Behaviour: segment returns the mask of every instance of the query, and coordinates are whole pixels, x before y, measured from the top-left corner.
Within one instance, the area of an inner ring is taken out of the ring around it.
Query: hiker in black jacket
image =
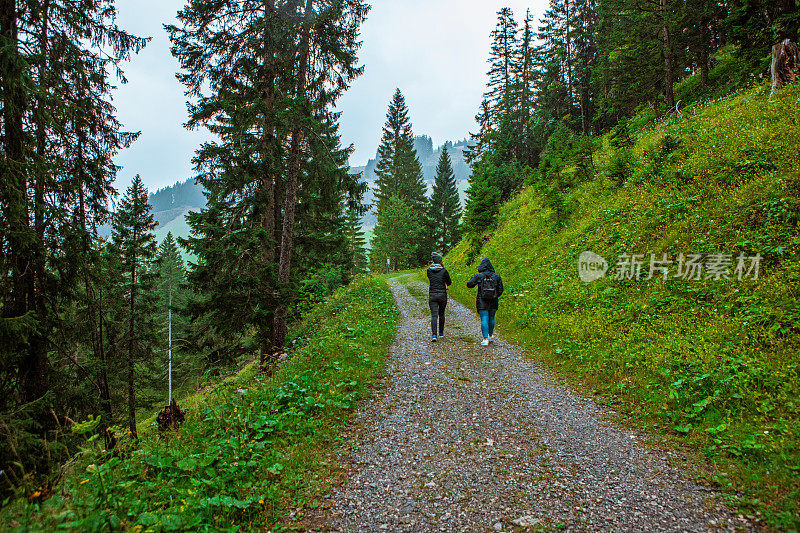
[[[478,287],[476,298],[476,305],[478,313],[480,317],[483,340],[481,344],[485,346],[494,341],[495,315],[498,308],[498,301],[504,290],[501,276],[495,273],[493,266],[488,258],[484,258],[479,265],[478,272],[467,283],[468,288]]]
[[[429,280],[429,305],[431,313],[432,342],[437,342],[437,317],[438,319],[438,337],[443,339],[444,335],[445,310],[448,298],[447,292],[447,288],[451,283],[451,279],[448,272],[443,266],[443,257],[434,251],[431,255],[432,263],[426,273]]]

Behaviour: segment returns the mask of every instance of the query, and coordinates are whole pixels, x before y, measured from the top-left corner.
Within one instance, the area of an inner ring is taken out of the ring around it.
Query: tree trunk
[[[670,109],[674,109],[675,105],[673,87],[673,62],[669,29],[667,0],[660,0],[660,9],[662,21],[662,38],[664,61],[664,93],[666,106]]]
[[[101,423],[106,427],[113,424],[113,413],[108,382],[108,372],[103,341],[102,306],[98,311],[98,304],[89,271],[90,238],[86,225],[85,200],[83,173],[81,168],[81,179],[79,195],[79,215],[81,219],[83,250],[85,260],[83,265],[85,290],[91,331],[90,335],[93,349],[95,356],[100,363],[100,367],[97,374],[97,380],[98,390],[101,406],[106,416],[106,420]],[[78,148],[80,154],[82,149],[80,142]]]
[[[799,57],[800,47],[788,39],[782,42],[773,46],[772,51],[771,76],[772,76],[772,92],[797,81],[800,77],[800,59]]]
[[[565,5],[565,51],[567,66],[568,105],[569,107],[568,112],[570,116],[573,116],[573,72],[572,55],[570,37],[570,30],[571,26],[570,15],[570,1],[566,0]]]
[[[701,78],[700,86],[705,87],[709,86],[709,59],[711,44],[711,33],[709,28],[711,21],[707,18],[702,18],[700,22],[702,26],[700,41],[699,55],[698,59],[700,68]]]
[[[22,83],[23,67],[18,52],[17,6],[15,0],[0,0],[0,35],[5,43],[0,53],[0,86],[2,98],[4,134],[3,140],[7,170],[2,177],[0,188],[0,198],[8,231],[7,236],[10,278],[10,300],[3,308],[3,318],[19,318],[32,313],[30,317],[37,322],[27,341],[19,343],[16,348],[23,353],[18,366],[19,380],[18,392],[21,404],[40,398],[47,390],[47,365],[44,339],[41,334],[42,308],[36,285],[36,274],[41,271],[37,261],[43,261],[37,252],[36,233],[30,226],[30,217],[28,201],[29,188],[24,149],[24,137],[23,120],[26,104]]]
[[[264,0],[264,7],[265,27],[263,36],[264,42],[264,56],[262,60],[262,72],[263,84],[262,95],[265,109],[262,122],[262,156],[265,166],[261,180],[261,192],[264,199],[263,211],[261,215],[261,226],[264,231],[265,237],[262,246],[262,262],[264,270],[274,263],[277,245],[276,232],[280,215],[280,205],[276,198],[276,187],[273,181],[273,174],[280,175],[267,166],[273,155],[275,144],[275,128],[272,122],[275,96],[274,92],[275,70],[273,54],[274,47],[271,40],[269,24],[268,22],[275,14],[274,0]],[[259,333],[261,340],[259,350],[260,364],[264,365],[274,352],[272,341],[274,337],[275,320],[273,312],[268,312],[263,329]],[[274,289],[267,279],[262,288],[263,293],[270,294]]]
[[[168,318],[168,405],[171,405],[172,401],[172,321],[171,317],[172,295],[172,281],[170,278],[169,291]]]
[[[284,199],[284,213],[279,264],[279,279],[284,286],[290,282],[291,265],[291,257],[293,250],[293,235],[296,201],[300,164],[300,160],[303,131],[301,124],[304,119],[305,109],[297,109],[296,124],[291,136],[290,157]],[[313,0],[306,0],[304,19],[304,25],[300,42],[298,77],[296,96],[297,102],[301,107],[305,107],[304,100],[306,96],[306,75],[307,75],[310,33],[309,25],[313,6]],[[282,301],[277,310],[274,343],[275,348],[283,347],[287,331],[286,324],[286,318],[287,304]]]
[[[128,394],[129,424],[130,432],[134,441],[138,440],[136,424],[135,401],[134,359],[135,353],[135,342],[134,338],[135,332],[135,288],[138,258],[135,250],[132,259],[130,294],[130,314],[129,337],[128,365]],[[135,227],[133,233],[133,240],[134,246],[138,243],[138,239]],[[138,197],[135,197],[134,202],[138,201]]]

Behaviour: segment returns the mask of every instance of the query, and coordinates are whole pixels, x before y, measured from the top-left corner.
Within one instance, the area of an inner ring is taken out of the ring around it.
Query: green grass
[[[599,174],[592,180],[575,184],[565,199],[566,218],[557,221],[537,185],[530,185],[502,208],[497,228],[487,234],[489,241],[463,242],[445,258],[454,282],[451,294],[471,306],[475,293],[464,286],[482,256],[490,257],[507,286],[498,316],[498,329],[513,340],[537,348],[538,357],[603,398],[640,425],[696,452],[709,480],[732,493],[742,493],[739,505],[762,513],[773,526],[783,529],[800,528],[800,305],[800,170],[800,84],[770,97],[767,84],[665,118],[636,133],[625,181],[610,177],[609,167],[617,154],[606,137],[594,160]],[[759,280],[685,281],[679,279],[622,281],[606,278],[587,284],[577,278],[577,258],[583,250],[592,250],[607,259],[613,272],[615,261],[622,253],[669,254],[674,260],[679,253],[763,255]],[[574,169],[565,169],[569,180]]]
[[[249,365],[236,376],[220,383],[213,391],[191,398],[187,420],[178,431],[161,437],[154,429],[145,431],[138,448],[125,441],[117,458],[103,452],[95,438],[71,465],[53,497],[42,503],[12,503],[3,510],[0,521],[13,531],[65,529],[88,531],[127,529],[134,531],[207,531],[293,528],[290,510],[313,505],[316,497],[330,486],[336,467],[333,457],[340,444],[340,431],[355,403],[367,394],[373,378],[383,368],[383,358],[395,331],[399,313],[384,278],[364,278],[339,291],[308,314],[290,337],[298,347],[272,378],[265,376],[256,365]],[[92,423],[77,426],[90,430]]]

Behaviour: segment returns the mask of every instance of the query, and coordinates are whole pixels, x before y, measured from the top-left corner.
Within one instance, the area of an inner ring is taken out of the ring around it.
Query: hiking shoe
[[[432,337],[432,342],[437,342],[437,337],[438,336],[434,335]]]
[[[438,336],[439,339],[443,339],[444,338],[444,334],[442,333],[441,332]]]
[[[495,340],[495,336],[493,335],[488,338],[490,344],[493,344]]]
[[[481,343],[482,346],[488,346],[489,344],[489,340],[488,338],[484,338]]]

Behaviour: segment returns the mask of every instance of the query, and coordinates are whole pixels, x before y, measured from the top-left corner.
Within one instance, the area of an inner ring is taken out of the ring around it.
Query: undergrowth
[[[650,429],[686,444],[708,464],[707,477],[734,497],[743,509],[761,513],[774,528],[800,529],[800,286],[800,84],[770,96],[767,84],[731,96],[703,103],[643,126],[630,128],[630,143],[615,142],[607,135],[594,157],[597,174],[577,183],[566,193],[560,215],[548,204],[543,187],[533,182],[502,208],[497,228],[485,237],[462,242],[444,261],[454,280],[452,295],[472,306],[475,294],[464,286],[482,257],[489,257],[507,286],[498,314],[498,331],[518,342],[531,345],[550,366],[572,376]],[[649,253],[677,261],[678,254],[731,254],[730,279],[676,280],[676,263],[666,281],[659,270],[648,280]],[[608,260],[609,272],[604,278],[587,284],[578,278],[578,256],[588,249]],[[613,279],[616,262],[624,254],[644,254],[641,280]],[[738,279],[733,270],[739,255],[761,256],[759,279]],[[575,177],[574,168],[562,171]]]
[[[340,430],[355,402],[365,395],[376,372],[381,370],[385,353],[394,333],[399,314],[384,278],[364,278],[339,291],[306,315],[301,326],[290,335],[296,349],[273,377],[267,377],[254,365],[249,365],[237,376],[196,400],[184,424],[177,430],[162,436],[154,429],[145,432],[138,446],[124,441],[115,456],[104,451],[95,436],[80,456],[75,459],[53,497],[43,502],[9,504],[0,516],[0,520],[13,531],[48,530],[55,528],[85,531],[127,530],[134,531],[230,531],[270,528],[275,531],[292,526],[293,510],[313,504],[315,497],[330,484],[335,465],[332,457],[338,443]],[[91,433],[96,422],[91,420],[75,425],[75,431]]]

